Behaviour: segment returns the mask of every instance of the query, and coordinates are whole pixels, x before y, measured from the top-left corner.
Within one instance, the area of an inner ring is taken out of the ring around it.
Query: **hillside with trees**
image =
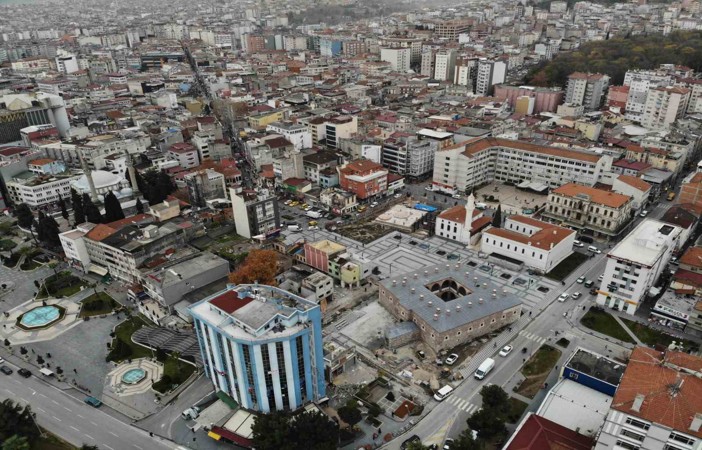
[[[567,76],[573,72],[607,73],[612,79],[611,83],[615,85],[622,84],[626,71],[630,69],[652,69],[667,63],[687,66],[697,71],[702,70],[702,30],[692,32],[675,32],[665,36],[658,34],[629,36],[584,44],[578,51],[561,53],[551,61],[538,66],[526,75],[525,80],[528,84],[538,86],[552,86],[565,87],[567,80]]]

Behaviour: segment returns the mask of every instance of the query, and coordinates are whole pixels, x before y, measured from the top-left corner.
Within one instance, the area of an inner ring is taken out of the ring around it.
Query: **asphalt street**
[[[16,372],[17,367],[6,363],[16,371],[12,375],[0,377],[0,399],[8,399],[30,405],[36,414],[36,420],[40,426],[55,434],[73,445],[79,446],[83,444],[98,445],[100,449],[113,450],[161,450],[178,448],[178,444],[155,437],[150,437],[148,432],[136,428],[100,410],[84,403],[81,398],[76,398],[59,389],[44,382],[35,376],[26,379],[19,376]]]

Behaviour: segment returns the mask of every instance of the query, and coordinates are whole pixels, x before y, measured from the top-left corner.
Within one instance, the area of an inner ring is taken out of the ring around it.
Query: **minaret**
[[[132,186],[133,197],[137,199],[140,193],[136,177],[136,171],[134,167],[132,159],[127,150],[125,148],[124,152],[126,160],[126,164],[127,166],[130,179],[130,182]]]
[[[472,228],[472,221],[473,215],[475,208],[475,198],[472,191],[471,192],[467,199],[465,208],[466,210],[466,216],[464,224],[464,236],[470,236],[470,232]]]
[[[89,186],[91,199],[94,203],[98,203],[98,198],[91,171],[82,154],[80,154],[80,159],[81,165],[87,180]]]

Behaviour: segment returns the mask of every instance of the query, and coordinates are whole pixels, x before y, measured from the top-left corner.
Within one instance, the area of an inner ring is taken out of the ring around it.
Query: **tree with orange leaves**
[[[235,284],[252,284],[256,282],[260,284],[275,286],[277,284],[275,278],[278,268],[278,254],[272,250],[252,250],[246,258],[242,266],[234,272],[230,273],[229,280]]]

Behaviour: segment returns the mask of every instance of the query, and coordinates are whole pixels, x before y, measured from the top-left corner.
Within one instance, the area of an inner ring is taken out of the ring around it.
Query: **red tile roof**
[[[520,426],[511,440],[505,450],[590,450],[595,444],[593,438],[582,435],[559,424],[537,415],[531,414]]]
[[[692,246],[687,250],[679,260],[680,264],[690,265],[689,266],[702,268],[702,247]]]
[[[248,297],[240,298],[237,291],[231,290],[227,290],[227,291],[210,300],[209,303],[228,314],[232,313],[244,306],[253,301],[253,297]]]
[[[522,244],[545,250],[550,250],[552,245],[556,245],[570,236],[575,234],[574,230],[566,228],[520,215],[510,216],[509,220],[520,222],[530,226],[541,229],[531,236],[504,228],[490,228],[483,233],[492,235],[518,242]]]
[[[635,188],[640,191],[644,192],[648,191],[651,187],[651,185],[640,178],[628,175],[620,175],[617,179]]]
[[[94,241],[101,241],[105,239],[118,231],[118,230],[104,224],[98,224],[86,234],[86,237]]]
[[[595,163],[599,161],[601,156],[565,149],[539,145],[523,141],[517,141],[499,138],[487,137],[489,138],[480,138],[467,144],[463,143],[449,147],[450,148],[455,148],[459,146],[465,146],[464,155],[469,156],[494,147],[502,147],[549,155],[558,157]]]
[[[702,413],[702,379],[692,373],[702,371],[702,358],[675,351],[660,352],[646,347],[636,347],[633,351],[626,369],[611,405],[612,409],[647,420],[698,438],[702,438],[702,430],[689,429],[696,414]],[[643,395],[643,402],[637,411],[633,406],[638,395]]]
[[[591,201],[595,203],[614,208],[620,208],[632,199],[628,196],[586,186],[575,183],[568,183],[552,191],[552,193],[568,197],[575,197],[579,194],[584,194],[590,197]]]
[[[463,205],[457,205],[446,210],[439,214],[438,218],[444,219],[448,221],[453,222],[464,224],[466,219],[466,207]],[[478,210],[473,210],[473,219],[477,216],[482,212]]]

